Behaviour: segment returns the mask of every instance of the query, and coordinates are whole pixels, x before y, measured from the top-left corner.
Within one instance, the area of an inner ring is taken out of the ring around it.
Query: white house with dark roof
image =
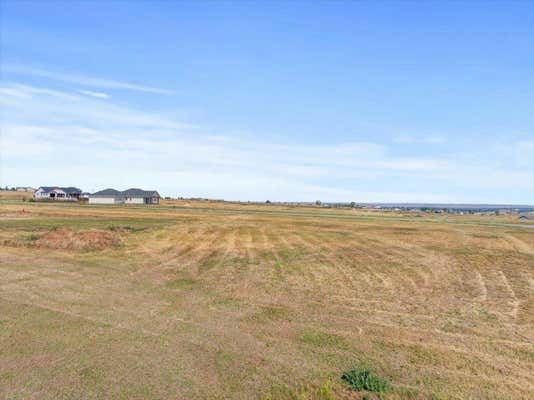
[[[34,193],[34,198],[38,200],[49,200],[72,201],[77,201],[82,191],[75,187],[59,187],[55,186],[53,187],[39,187]]]
[[[109,188],[89,195],[89,203],[92,204],[159,204],[160,196],[158,192],[154,190],[145,190],[133,188],[124,191],[120,191]]]

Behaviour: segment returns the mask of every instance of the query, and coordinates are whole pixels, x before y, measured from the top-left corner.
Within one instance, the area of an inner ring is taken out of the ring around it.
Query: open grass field
[[[534,229],[501,224],[515,222],[506,217],[409,215],[372,212],[214,204],[203,202],[177,202],[155,207],[126,207],[24,203],[13,199],[0,204],[0,399],[342,399],[379,398],[376,394],[349,390],[339,377],[353,367],[369,367],[390,384],[387,391],[379,395],[385,399],[534,399]]]

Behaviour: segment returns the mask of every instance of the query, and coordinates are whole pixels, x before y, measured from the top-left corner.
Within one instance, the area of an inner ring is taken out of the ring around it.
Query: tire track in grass
[[[517,251],[526,254],[530,255],[534,255],[534,248],[532,247],[526,242],[516,237],[511,234],[506,234],[505,237],[512,245]]]
[[[175,243],[177,241],[182,242],[181,238],[185,236],[186,237],[194,242],[198,242],[198,240],[202,234],[203,230],[197,227],[193,228],[189,227],[186,229],[177,229],[165,233],[169,234],[173,233],[178,236],[170,240],[168,251],[155,250],[154,248],[150,248],[150,244],[158,243],[159,239],[153,233],[151,237],[142,241],[138,247],[143,254],[143,258],[145,261],[140,269],[147,268],[149,265],[153,267],[164,267],[166,263],[171,262],[179,256],[179,255],[187,253],[193,249],[193,244],[183,247],[177,247]]]
[[[342,277],[340,289],[344,291],[348,289],[350,293],[355,294],[366,293],[370,287],[374,290],[378,282],[382,282],[377,276],[376,272],[370,267],[368,263],[358,263],[354,256],[347,254],[348,250],[347,246],[334,245],[331,239],[318,237],[316,234],[309,232],[305,234],[306,240],[308,240],[316,250],[318,261],[328,269]],[[350,242],[348,246],[351,249],[354,245]],[[356,271],[358,274],[358,279],[353,275]],[[360,250],[360,255],[366,254]],[[366,282],[362,286],[362,279]],[[356,296],[354,299],[360,298],[362,296]],[[339,290],[335,292],[340,294]],[[330,277],[333,274],[329,273]]]
[[[205,255],[205,250],[211,247],[218,240],[218,236],[217,232],[210,231],[210,228],[203,228],[196,233],[194,237],[182,237],[177,239],[180,241],[188,244],[184,247],[177,247],[177,252],[175,253],[163,263],[159,265],[160,269],[170,272],[178,270],[182,270],[186,267],[193,267],[198,275],[198,263]]]
[[[224,264],[229,259],[231,254],[235,253],[238,233],[239,233],[240,229],[239,227],[230,227],[230,229],[220,233],[220,234],[217,238],[217,247],[206,259],[215,257],[215,259],[207,269],[204,269],[203,273],[209,275],[209,277],[213,277],[215,281],[231,281],[232,277],[235,278],[235,268],[228,268]],[[198,261],[202,263],[202,260]]]
[[[514,290],[503,271],[499,269],[498,274],[499,274],[506,289],[511,299],[508,303],[511,305],[512,309],[509,314],[516,320],[518,316],[518,312],[520,304],[520,301],[516,295]]]
[[[482,303],[486,303],[486,302],[488,298],[488,291],[483,277],[479,271],[475,271],[475,279],[480,289],[480,295],[475,298],[476,301]]]

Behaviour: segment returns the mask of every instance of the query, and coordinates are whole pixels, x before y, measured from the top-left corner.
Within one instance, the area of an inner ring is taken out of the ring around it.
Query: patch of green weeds
[[[365,391],[382,393],[388,391],[389,385],[387,381],[373,373],[372,369],[365,369],[355,368],[344,373],[341,377],[342,380],[346,382],[351,389],[357,391]]]
[[[240,300],[236,298],[230,297],[225,297],[227,298],[220,299],[214,302],[215,305],[233,311],[237,311],[241,310],[244,306],[244,303]]]
[[[79,374],[82,381],[93,383],[97,383],[101,381],[104,377],[104,372],[103,374],[102,370],[97,367],[86,367],[81,370]]]
[[[32,242],[38,240],[41,236],[39,234],[33,233],[31,234],[27,237],[27,240]]]
[[[337,391],[331,381],[328,381],[320,386],[310,385],[303,385],[296,388],[291,388],[285,385],[275,385],[270,388],[270,393],[262,397],[262,400],[334,400],[338,398],[336,395]]]
[[[189,277],[185,277],[179,279],[173,280],[166,283],[166,287],[173,289],[188,289],[193,287],[197,285],[198,281],[194,279]]]
[[[259,311],[251,315],[246,319],[256,322],[261,322],[259,323],[274,321],[286,318],[288,313],[286,309],[282,307],[278,306],[262,306]]]

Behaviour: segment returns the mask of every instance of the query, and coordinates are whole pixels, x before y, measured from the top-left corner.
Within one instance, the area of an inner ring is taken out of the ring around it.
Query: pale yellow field
[[[496,225],[512,222],[511,218],[475,216],[411,216],[390,213],[234,205],[201,202],[175,203],[154,207],[104,207],[0,202],[0,399],[92,399],[103,398],[154,399],[294,399],[377,398],[375,394],[350,391],[339,378],[343,372],[355,366],[368,366],[390,383],[391,389],[380,396],[387,399],[534,399],[534,229]]]

